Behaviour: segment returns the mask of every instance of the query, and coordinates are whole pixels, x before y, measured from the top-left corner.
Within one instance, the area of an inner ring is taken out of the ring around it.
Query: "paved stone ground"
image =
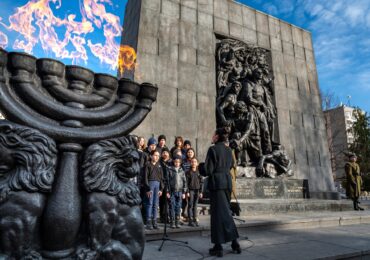
[[[290,259],[294,260],[313,259],[370,259],[370,211],[358,212],[351,211],[347,212],[313,212],[302,214],[288,214],[276,216],[256,216],[244,218],[248,223],[238,225],[242,254],[238,255],[232,254],[230,247],[230,243],[224,246],[224,259]],[[166,241],[162,251],[157,251],[162,241],[147,242],[144,253],[144,259],[167,259],[171,260],[180,259],[218,259],[208,255],[208,250],[211,246],[209,233],[207,224],[208,218],[202,215],[201,223],[204,227],[202,232],[169,233],[170,238],[189,242],[188,244]],[[271,221],[277,218],[282,225],[270,225]],[[183,227],[182,230],[191,230],[191,227]]]

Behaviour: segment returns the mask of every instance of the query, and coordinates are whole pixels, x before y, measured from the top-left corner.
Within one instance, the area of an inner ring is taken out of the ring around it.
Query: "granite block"
[[[256,21],[256,11],[246,6],[242,6],[242,14],[243,22],[244,26],[252,30],[257,30]]]
[[[190,8],[186,6],[180,6],[181,14],[181,20],[183,20],[183,21],[195,24],[197,24],[197,10],[192,8]]]
[[[243,25],[242,10],[242,5],[238,3],[230,1],[228,3],[228,13],[229,21],[235,24],[237,24],[241,26]]]
[[[228,21],[222,18],[219,18],[215,16],[214,19],[214,31],[225,35],[229,35],[229,25]]]
[[[257,32],[254,30],[250,29],[246,27],[243,27],[243,38],[247,43],[256,44],[257,44]]]
[[[269,35],[269,24],[268,17],[267,15],[260,12],[256,12],[256,23],[257,31],[261,33]]]

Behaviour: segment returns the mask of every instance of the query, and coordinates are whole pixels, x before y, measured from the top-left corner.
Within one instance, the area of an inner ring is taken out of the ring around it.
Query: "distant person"
[[[182,154],[181,156],[183,160],[185,158],[185,154],[183,152],[184,141],[182,137],[181,136],[177,136],[176,138],[175,136],[174,146],[171,148],[170,153],[173,158],[174,156],[174,155],[175,150],[179,150],[183,153]]]
[[[197,214],[198,200],[202,198],[203,194],[202,193],[203,179],[199,172],[198,167],[198,161],[194,156],[191,160],[191,165],[190,169],[186,172],[186,176],[188,191],[187,195],[188,199],[188,210],[189,226],[199,226],[199,223],[197,218]]]
[[[162,134],[160,136],[159,134],[157,141],[158,139],[157,149],[160,154],[162,154],[162,150],[163,148],[167,148],[166,143],[166,136]]]
[[[359,210],[364,210],[363,208],[359,206],[359,199],[361,192],[362,180],[360,170],[360,168],[356,161],[357,161],[357,156],[352,153],[348,155],[349,159],[349,161],[345,163],[345,168],[347,183],[346,193],[349,198],[353,200],[354,210],[358,211]]]
[[[195,159],[195,152],[193,148],[189,148],[186,152],[186,157],[182,164],[182,167],[186,173],[191,167],[191,162],[194,157]]]
[[[169,191],[166,196],[169,197],[171,201],[170,216],[170,228],[180,228],[179,224],[180,218],[182,199],[184,199],[186,195],[187,189],[187,184],[185,174],[181,166],[182,161],[181,157],[174,157],[173,160],[173,165],[170,169],[169,174]]]
[[[208,181],[208,188],[210,192],[211,227],[211,241],[214,245],[214,247],[209,249],[209,255],[221,257],[223,256],[223,251],[222,244],[232,241],[231,248],[232,246],[233,253],[241,254],[241,249],[237,239],[239,236],[236,226],[234,222],[230,208],[230,196],[232,189],[232,182],[230,172],[230,170],[233,166],[233,161],[231,148],[226,145],[228,138],[229,132],[227,128],[218,128],[212,138],[212,143],[215,144],[208,149],[204,167],[205,173],[209,178]]]
[[[141,158],[139,160],[140,172],[137,179],[137,184],[139,188],[140,192],[140,196],[142,200],[141,207],[142,219],[143,217],[143,219],[145,223],[147,218],[146,215],[146,205],[147,201],[145,187],[145,181],[144,168],[148,160],[148,155],[145,151],[146,149],[145,138],[141,136],[139,136],[137,142],[137,149]]]
[[[175,149],[172,154],[171,153],[172,158],[179,157],[183,160],[183,153],[181,149]]]
[[[185,173],[189,171],[191,167],[191,163],[193,158],[195,158],[195,153],[194,149],[190,147],[186,152],[186,158],[183,160],[182,167]],[[181,215],[183,219],[183,221],[187,221],[187,220],[191,221],[187,218],[189,218],[188,213],[188,199],[190,199],[186,196],[184,200],[183,198],[182,205],[182,213]],[[186,142],[185,140],[184,144]]]
[[[147,148],[143,151],[147,154],[148,159],[150,159],[151,152],[157,150],[156,147],[157,149],[157,141],[154,137],[150,137],[147,144]]]
[[[146,228],[150,230],[151,229],[158,229],[157,220],[157,211],[159,204],[159,198],[162,194],[163,184],[163,171],[161,166],[159,162],[159,158],[160,156],[157,150],[152,150],[150,156],[150,160],[145,166],[144,170],[145,182],[144,186],[145,186],[146,197],[147,201],[146,208],[146,217],[147,219],[146,224]]]
[[[168,180],[170,168],[172,165],[172,161],[170,155],[169,149],[166,147],[162,148],[160,163],[162,167],[163,173],[163,178],[164,186],[163,193],[167,195],[168,189]],[[168,221],[169,213],[169,207],[170,203],[169,199],[165,196],[161,196],[159,200],[160,218],[161,222],[164,223]],[[167,214],[167,218],[166,220],[166,216]],[[167,212],[166,210],[167,207]]]
[[[190,140],[185,140],[184,143],[183,147],[183,151],[186,153],[188,149],[192,148],[192,146]]]

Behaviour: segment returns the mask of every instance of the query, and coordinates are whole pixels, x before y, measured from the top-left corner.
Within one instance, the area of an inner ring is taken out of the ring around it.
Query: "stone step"
[[[326,200],[304,199],[256,199],[254,200],[239,200],[239,204],[241,209],[240,215],[244,216],[264,214],[275,214],[295,212],[319,212],[326,211],[330,212],[343,211],[348,211],[353,210],[353,202],[350,200]],[[233,208],[237,207],[236,206],[236,202],[232,203]],[[368,206],[364,204],[364,208],[368,208]]]
[[[350,200],[328,200],[306,199],[243,199],[238,201],[241,209],[240,216],[248,216],[264,214],[268,214],[272,215],[275,214],[301,212],[319,212],[326,211],[330,212],[343,211],[349,211],[353,210],[353,202]],[[209,214],[209,204],[199,204],[198,209],[199,214]],[[364,201],[360,206],[366,209],[370,208],[370,201]],[[235,200],[232,200],[232,209],[236,209],[237,205]]]
[[[295,213],[277,214],[273,215],[265,214],[250,216],[242,216],[234,219],[239,231],[248,233],[248,231],[288,229],[305,229],[325,227],[343,226],[347,225],[362,224],[370,224],[370,210],[360,211],[352,211],[322,212],[313,212]],[[174,238],[190,236],[204,236],[210,233],[210,215],[200,215],[199,220],[200,224],[199,227],[189,227],[186,222],[182,224],[180,229],[170,229],[168,224],[166,233],[169,238]],[[164,234],[164,224],[159,224],[160,229],[156,230],[145,230],[147,241],[154,239],[161,239]]]

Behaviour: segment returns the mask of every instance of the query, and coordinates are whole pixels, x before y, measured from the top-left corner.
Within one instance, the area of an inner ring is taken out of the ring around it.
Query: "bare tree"
[[[330,89],[326,89],[328,90],[320,90],[321,99],[322,103],[322,107],[323,111],[325,111],[336,107],[340,105],[341,103],[339,98],[337,94],[335,94],[335,92]]]

